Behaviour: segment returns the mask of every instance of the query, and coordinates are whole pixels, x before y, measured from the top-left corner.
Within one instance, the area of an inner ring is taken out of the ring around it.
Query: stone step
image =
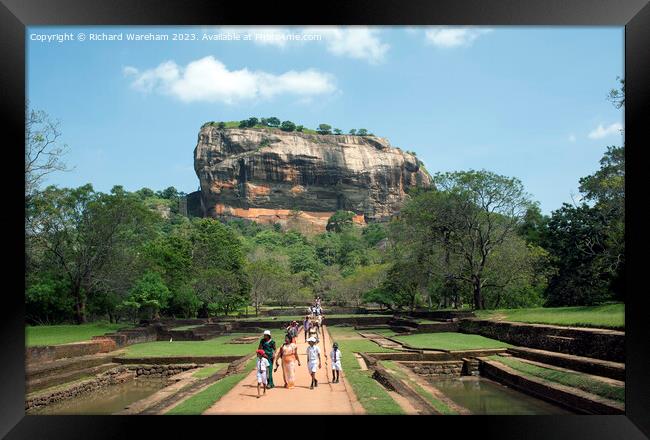
[[[72,372],[89,368],[112,362],[111,359],[115,356],[115,352],[112,353],[100,354],[83,356],[75,358],[66,358],[34,365],[29,365],[26,369],[26,380],[29,381],[43,378],[49,376],[59,374],[66,372]]]
[[[54,386],[77,380],[85,376],[93,376],[119,366],[117,363],[105,363],[100,365],[73,371],[66,371],[60,372],[47,376],[29,380],[26,381],[26,392],[30,393]]]
[[[524,347],[510,347],[507,352],[519,358],[531,360],[593,375],[605,377],[621,381],[625,381],[625,364],[617,362],[610,361],[543,350]]]

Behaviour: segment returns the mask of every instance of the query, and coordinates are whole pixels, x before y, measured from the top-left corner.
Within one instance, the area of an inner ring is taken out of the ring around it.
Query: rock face
[[[206,124],[200,131],[194,154],[194,167],[200,182],[200,203],[203,216],[249,219],[264,223],[279,223],[286,227],[319,232],[325,229],[328,218],[337,210],[347,210],[356,213],[354,221],[361,224],[388,218],[399,210],[406,196],[406,190],[416,186],[429,187],[433,182],[415,156],[392,147],[386,139],[372,136],[318,135],[263,129],[221,129]]]

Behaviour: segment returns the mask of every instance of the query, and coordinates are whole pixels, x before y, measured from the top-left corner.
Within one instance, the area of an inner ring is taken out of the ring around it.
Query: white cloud
[[[184,102],[220,102],[231,104],[236,102],[264,98],[268,99],[281,94],[289,94],[307,97],[336,92],[334,78],[329,74],[312,69],[300,71],[290,71],[277,75],[261,71],[251,71],[247,69],[229,70],[223,63],[211,56],[190,62],[186,67],[179,66],[173,61],[167,61],[154,68],[142,71],[130,66],[123,68],[124,75],[134,77],[131,86],[136,90],[147,93],[156,92],[172,96]]]
[[[319,32],[323,35],[328,52],[338,56],[343,56],[367,61],[372,64],[376,64],[384,61],[386,53],[390,46],[380,40],[378,30],[360,27],[343,28],[319,28]],[[309,30],[313,32],[313,29]]]
[[[573,142],[572,143],[576,142],[576,140],[577,140],[575,135],[574,134],[570,134],[568,137],[569,142]]]
[[[453,28],[447,27],[436,27],[425,30],[425,38],[427,43],[442,48],[451,48],[463,46],[469,46],[480,36],[492,32],[492,29],[484,28],[462,27]]]
[[[591,139],[599,139],[616,134],[620,134],[623,127],[621,123],[613,123],[606,127],[601,124],[598,125],[598,127],[591,131],[587,136]]]
[[[265,26],[261,27],[224,27],[219,29],[226,32],[236,32],[242,34],[249,34],[253,43],[265,46],[271,46],[284,49],[290,45],[300,45],[313,42],[324,44],[327,51],[334,55],[367,61],[372,64],[377,64],[383,61],[390,46],[386,43],[382,42],[380,30],[361,27],[312,26],[299,28],[293,27],[274,27]]]

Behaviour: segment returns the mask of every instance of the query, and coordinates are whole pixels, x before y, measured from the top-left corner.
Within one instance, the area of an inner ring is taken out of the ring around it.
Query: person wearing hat
[[[258,350],[262,350],[264,352],[269,363],[272,365],[276,348],[275,341],[271,337],[271,332],[268,330],[264,330],[263,337],[260,341],[258,348]],[[269,389],[274,388],[272,373],[272,369],[270,367],[267,372],[268,387]]]
[[[311,336],[307,341],[309,343],[309,347],[307,349],[307,360],[308,370],[312,378],[310,389],[318,386],[318,382],[315,376],[317,370],[321,368],[321,360],[320,351],[319,347],[315,345],[317,340]]]
[[[338,343],[334,342],[332,350],[330,354],[331,355],[332,369],[332,375],[333,383],[339,383],[339,375],[342,370],[341,361],[341,353],[338,347]]]
[[[263,394],[265,395],[268,383],[267,372],[270,373],[270,364],[265,354],[264,350],[259,349],[256,351],[257,355],[256,371],[257,375],[257,397],[260,398],[260,385],[264,386],[263,387]]]

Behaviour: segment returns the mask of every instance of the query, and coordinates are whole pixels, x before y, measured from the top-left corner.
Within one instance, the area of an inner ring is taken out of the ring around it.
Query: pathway
[[[229,392],[211,407],[203,413],[207,415],[236,414],[360,414],[364,412],[353,393],[350,385],[345,379],[343,371],[340,377],[341,381],[337,384],[327,382],[331,377],[331,362],[323,357],[326,353],[328,357],[331,350],[331,339],[328,331],[324,325],[324,334],[319,344],[322,358],[322,368],[315,374],[319,385],[311,391],[309,387],[311,380],[306,364],[306,350],[308,345],[305,341],[303,332],[297,337],[298,353],[302,365],[296,369],[296,386],[292,389],[283,389],[282,366],[272,374],[276,387],[267,391],[265,396],[257,398],[257,381],[254,369]],[[351,352],[342,355],[352,356]]]

